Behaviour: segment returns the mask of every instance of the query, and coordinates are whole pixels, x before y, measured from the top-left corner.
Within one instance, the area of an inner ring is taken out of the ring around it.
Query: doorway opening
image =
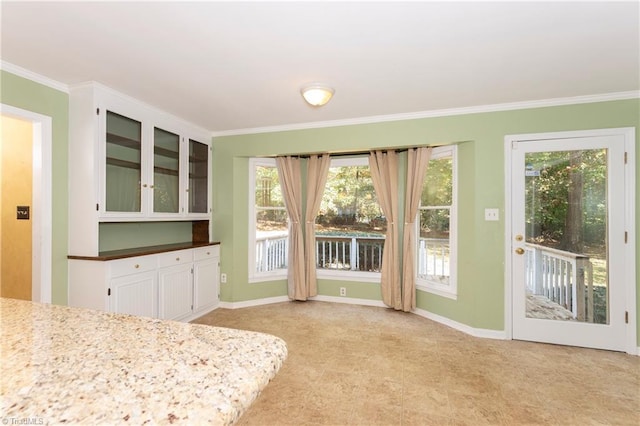
[[[31,200],[28,206],[28,220],[31,224],[31,300],[36,302],[51,303],[52,297],[52,192],[51,184],[52,180],[52,121],[50,117],[7,105],[0,104],[0,115],[4,118],[16,119],[25,122],[31,123],[31,141],[25,141],[31,143],[32,183],[32,193]],[[10,208],[15,209],[16,218],[20,215],[24,218],[27,214],[24,208],[18,209],[16,205]],[[11,176],[11,179],[20,179],[20,176]]]

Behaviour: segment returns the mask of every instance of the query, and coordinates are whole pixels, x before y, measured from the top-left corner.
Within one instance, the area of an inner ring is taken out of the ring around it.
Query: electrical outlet
[[[346,296],[346,288],[344,287],[340,287],[340,296]]]
[[[499,221],[499,209],[491,208],[486,208],[485,211],[485,221]]]
[[[220,279],[221,283],[226,283],[227,281],[227,274],[225,273],[221,273],[220,275]]]

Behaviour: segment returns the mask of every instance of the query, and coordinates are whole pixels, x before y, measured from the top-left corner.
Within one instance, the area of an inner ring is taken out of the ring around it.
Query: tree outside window
[[[456,295],[455,275],[455,233],[456,211],[455,207],[456,155],[456,146],[434,148],[424,182],[419,211],[419,233],[417,255],[417,285],[446,296]]]

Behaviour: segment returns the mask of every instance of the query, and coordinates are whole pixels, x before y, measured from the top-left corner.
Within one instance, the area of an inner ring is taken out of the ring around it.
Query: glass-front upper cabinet
[[[208,213],[209,185],[209,145],[190,139],[189,140],[189,164],[188,169],[189,173],[188,180],[188,213]]]
[[[153,152],[153,182],[152,186],[153,192],[153,213],[179,213],[180,209],[179,195],[180,181],[180,136],[162,129],[154,127]]]
[[[141,182],[142,176],[142,123],[107,110],[106,119],[106,175],[105,208],[106,212],[141,212],[142,208]]]

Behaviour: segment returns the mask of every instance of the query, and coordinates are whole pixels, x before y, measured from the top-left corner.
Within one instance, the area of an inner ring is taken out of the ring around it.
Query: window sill
[[[248,279],[248,283],[255,283],[273,281],[286,280],[287,278],[287,274],[277,273],[279,274],[270,274],[251,276]]]
[[[442,288],[442,286],[436,286],[432,284],[428,284],[422,283],[421,284],[417,283],[416,285],[416,289],[443,297],[448,298],[453,300],[457,300],[457,292],[453,291],[449,287]]]
[[[363,282],[380,283],[381,275],[380,273],[371,272],[349,271],[344,271],[321,269],[316,269],[318,279],[332,280],[349,281]]]

